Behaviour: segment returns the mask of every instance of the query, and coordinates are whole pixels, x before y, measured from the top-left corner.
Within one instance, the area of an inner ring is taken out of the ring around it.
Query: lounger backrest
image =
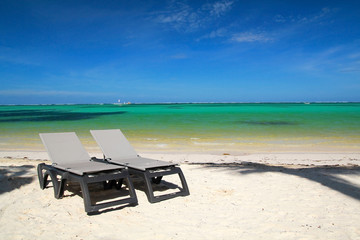
[[[46,148],[49,155],[51,161],[59,165],[63,164],[88,162],[90,159],[89,155],[74,132],[68,132],[66,133],[41,133],[39,134],[42,141]]]
[[[111,130],[90,130],[91,133],[95,140],[98,144],[102,150],[106,158],[110,158],[115,160],[128,159],[133,158],[138,156],[134,148],[130,144],[126,138],[123,134],[119,129],[113,129]]]

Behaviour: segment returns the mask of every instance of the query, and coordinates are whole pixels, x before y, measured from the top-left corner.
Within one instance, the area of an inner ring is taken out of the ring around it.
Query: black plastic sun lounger
[[[79,182],[86,212],[91,213],[96,212],[102,209],[124,204],[137,205],[137,198],[128,170],[124,167],[92,160],[87,152],[74,132],[67,133],[40,133],[40,138],[45,146],[53,165],[47,165],[43,163],[39,164],[37,170],[41,189],[45,188],[47,184],[47,179],[49,175],[53,184],[55,198],[59,199],[63,197],[65,185],[67,181],[72,182]],[[104,183],[105,186],[115,182],[122,182],[122,179],[126,181],[130,196],[119,200],[119,199],[97,204],[92,203],[89,190],[89,184],[96,183]]]
[[[130,174],[132,174],[141,177],[145,182],[145,191],[149,202],[153,203],[179,196],[186,196],[190,194],[185,178],[180,168],[176,166],[177,164],[168,162],[145,158],[139,156],[123,134],[118,128],[113,130],[89,130],[100,147],[104,155],[104,159],[108,162],[128,167]],[[152,183],[159,184],[163,176],[170,175],[173,174],[178,174],[182,185],[182,188],[177,192],[155,196]]]

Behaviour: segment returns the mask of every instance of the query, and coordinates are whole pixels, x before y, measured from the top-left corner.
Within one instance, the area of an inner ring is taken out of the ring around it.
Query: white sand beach
[[[230,155],[182,154],[143,154],[143,156],[179,163],[185,175],[190,191],[190,196],[176,198],[152,204],[148,202],[145,193],[135,185],[139,204],[136,206],[107,211],[97,215],[88,216],[84,211],[83,200],[79,195],[67,190],[63,199],[55,199],[52,187],[42,190],[40,189],[36,174],[36,165],[42,162],[50,163],[45,152],[0,152],[0,239],[155,239],[360,239],[360,154],[339,153],[309,154],[255,154],[234,156]]]

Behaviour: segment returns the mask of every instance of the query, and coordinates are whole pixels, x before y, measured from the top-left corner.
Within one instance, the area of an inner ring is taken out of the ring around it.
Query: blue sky
[[[360,101],[360,1],[242,1],[238,0],[186,1],[157,0],[151,1],[81,1],[1,0],[0,5],[0,104],[99,103],[112,103],[118,100],[136,102],[241,102],[316,101]]]

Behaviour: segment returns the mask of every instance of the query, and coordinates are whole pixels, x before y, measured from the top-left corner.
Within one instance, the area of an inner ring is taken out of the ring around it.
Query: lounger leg
[[[91,175],[91,177],[84,175],[80,176],[63,170],[57,169],[52,166],[44,164],[39,164],[37,169],[40,186],[43,190],[46,186],[48,177],[50,177],[53,185],[55,198],[59,198],[63,197],[65,187],[67,181],[76,182],[80,184],[85,210],[88,214],[96,212],[101,209],[111,207],[118,205],[122,205],[126,204],[135,205],[137,204],[137,199],[135,191],[131,180],[130,179],[129,172],[125,169],[120,172],[116,173],[110,172],[112,173],[107,174]],[[124,178],[129,189],[129,197],[123,199],[96,204],[92,205],[90,193],[89,188],[89,183],[100,183],[105,181],[109,181],[121,188],[122,182]]]
[[[188,186],[183,173],[182,172],[180,168],[175,167],[175,168],[170,169],[172,170],[166,172],[152,173],[148,171],[142,172],[134,170],[132,170],[133,173],[143,178],[145,182],[145,192],[149,201],[149,202],[154,203],[158,202],[179,196],[186,196],[190,194]],[[176,174],[179,176],[181,183],[182,186],[179,192],[171,193],[158,196],[155,197],[154,192],[152,185],[152,183],[154,183],[160,182],[161,178],[166,175],[173,175],[171,174]],[[155,178],[155,182],[154,181]]]
[[[133,186],[128,174],[125,175],[128,175],[124,178],[126,182],[129,189],[129,193],[130,197],[126,199],[114,201],[114,202],[103,203],[98,205],[93,205],[91,201],[91,198],[89,190],[88,185],[91,182],[96,182],[98,181],[89,180],[89,176],[83,176],[85,177],[78,178],[80,185],[84,202],[85,211],[89,214],[96,212],[101,208],[112,207],[110,206],[124,204],[137,205],[138,201],[137,202],[137,197]]]
[[[191,195],[190,194],[189,189],[183,173],[181,169],[179,167],[178,169],[178,174],[182,184],[183,190],[182,188],[182,192],[181,190],[183,196]]]
[[[67,179],[63,177],[61,177],[61,179],[59,183],[58,184],[57,194],[57,198],[62,198],[64,194],[65,187]]]
[[[152,186],[152,180],[151,182],[152,177],[150,176],[148,171],[145,171],[144,175],[145,185],[145,191],[149,202],[153,203],[157,201],[156,200],[154,196],[154,192]]]
[[[61,178],[60,184],[57,178],[57,173],[56,175],[55,171],[51,170],[51,166],[47,166],[46,164],[42,163],[38,165],[37,169],[40,186],[41,189],[45,189],[47,185],[49,175],[52,182],[54,190],[54,197],[57,199],[61,198],[63,195],[64,189],[64,185],[66,180],[62,177]],[[42,171],[45,170],[45,172]]]
[[[46,180],[49,175],[50,177],[53,185],[54,191],[54,195],[56,199],[60,199],[63,195],[63,190],[61,193],[61,191],[63,188],[63,179],[61,176],[61,181],[59,182],[57,178],[57,174],[53,171],[49,169],[45,172],[44,176],[45,174],[46,176]]]
[[[127,185],[129,190],[130,198],[132,202],[131,205],[135,205],[134,206],[138,204],[138,202],[136,194],[135,189],[129,175],[125,178],[120,180],[122,184],[123,179],[124,181],[125,179],[126,185]]]
[[[45,189],[47,180],[47,175],[44,174],[43,171],[45,164],[43,163],[39,164],[38,164],[37,168],[38,178],[40,186],[40,187],[42,190]]]
[[[91,206],[92,206],[91,202],[90,195],[88,187],[88,184],[86,180],[87,177],[83,177],[85,178],[81,178],[79,182],[80,184],[82,194],[84,203],[85,210],[86,212],[90,212],[92,211]]]

